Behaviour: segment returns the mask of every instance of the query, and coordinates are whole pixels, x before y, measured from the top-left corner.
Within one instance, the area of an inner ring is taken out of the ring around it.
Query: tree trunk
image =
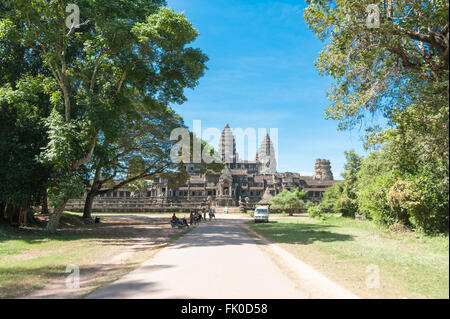
[[[28,207],[27,210],[27,223],[30,225],[37,225],[38,223],[39,222],[35,219],[33,209],[30,207]]]
[[[6,208],[6,216],[5,216],[9,224],[18,226],[19,224],[19,219],[20,211],[19,207],[10,205],[7,205]]]
[[[26,205],[19,207],[19,212],[18,225],[21,226],[25,226],[27,223],[27,214],[28,214],[27,210],[27,206]]]
[[[0,223],[4,222],[5,220],[5,214],[6,204],[4,203],[0,203]]]
[[[48,196],[47,191],[46,189],[42,199],[42,207],[41,214],[47,215],[49,214],[48,205]]]
[[[92,218],[91,215],[93,202],[95,198],[96,195],[98,195],[98,192],[102,186],[102,183],[100,182],[101,164],[99,164],[96,170],[96,171],[90,191],[88,192],[84,207],[83,216],[83,218],[89,219]]]
[[[92,190],[88,192],[84,207],[83,216],[83,218],[87,219],[91,219],[93,217],[91,216],[92,210],[93,202],[95,198],[96,194],[97,196],[96,192],[91,189]]]
[[[51,214],[46,226],[45,231],[51,234],[55,234],[59,225],[59,223],[61,216],[68,201],[68,199],[65,199],[62,203],[54,208],[54,212]]]

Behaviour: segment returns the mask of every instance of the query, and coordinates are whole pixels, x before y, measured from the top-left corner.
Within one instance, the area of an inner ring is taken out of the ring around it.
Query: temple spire
[[[222,132],[219,143],[219,151],[220,159],[227,164],[236,162],[236,145],[234,137],[231,128],[230,129],[228,122]]]
[[[260,170],[260,174],[271,174],[276,173],[276,167],[277,165],[275,155],[275,150],[269,135],[267,132],[260,146],[256,155],[256,160],[262,164]]]

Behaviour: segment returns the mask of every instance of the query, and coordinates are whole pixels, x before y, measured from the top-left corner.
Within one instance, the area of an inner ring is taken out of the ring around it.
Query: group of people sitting
[[[189,220],[189,224],[191,225],[196,224],[202,221],[206,221],[206,208],[203,208],[198,210],[194,210],[190,212]],[[171,222],[174,223],[178,223],[182,222],[182,224],[186,224],[188,226],[185,218],[183,218],[181,222],[174,212]],[[215,209],[210,207],[209,212],[209,220],[216,219],[215,216]]]

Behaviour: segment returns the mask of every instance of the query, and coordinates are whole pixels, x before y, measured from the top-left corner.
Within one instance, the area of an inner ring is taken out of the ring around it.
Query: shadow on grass
[[[66,266],[59,265],[51,267],[35,267],[31,268],[21,267],[16,267],[12,268],[6,267],[0,267],[0,279],[4,278],[0,291],[0,298],[11,298],[25,296],[42,287],[46,284],[50,282],[56,287],[56,291],[45,291],[41,296],[47,298],[64,298],[74,294],[78,294],[78,292],[65,287],[66,280],[69,273],[66,273]],[[105,284],[110,284],[112,280],[117,280],[117,273],[122,275],[136,266],[137,264],[131,262],[120,265],[116,264],[107,264],[107,263],[89,266],[80,266],[80,287],[92,289]],[[142,267],[147,271],[156,271],[172,267],[171,265],[153,265]],[[127,288],[133,288],[132,284]]]
[[[154,218],[118,218],[104,219],[102,223],[79,227],[62,228],[57,234],[50,236],[42,230],[10,230],[6,232],[6,236],[0,232],[0,246],[2,241],[19,239],[31,244],[49,241],[73,241],[81,239],[91,239],[99,241],[105,244],[111,244],[129,246],[137,244],[142,244],[149,240],[149,244],[154,245],[155,243],[166,242],[168,237],[175,239],[187,231],[170,228],[168,217]],[[352,241],[354,236],[338,233],[333,231],[334,226],[303,223],[285,223],[271,220],[268,224],[256,224],[250,223],[251,227],[275,243],[310,244],[317,242]],[[231,246],[250,244],[254,241],[238,228],[233,225],[235,221],[231,219],[211,223],[214,227],[201,227],[201,229],[194,228],[181,242],[175,242],[171,245],[177,248],[185,248],[195,246]]]
[[[52,241],[74,241],[82,239],[91,239],[98,240],[106,244],[117,244],[130,246],[138,243],[142,243],[143,239],[150,239],[150,243],[167,241],[167,238],[183,234],[186,230],[172,229],[169,224],[170,219],[166,217],[156,218],[135,218],[127,216],[128,217],[102,218],[102,222],[97,224],[77,226],[64,226],[59,228],[57,233],[51,235],[45,232],[43,228],[35,227],[19,228],[6,225],[0,225],[0,244],[6,241],[17,240],[22,241],[28,244],[37,244]]]
[[[271,221],[266,224],[249,224],[251,228],[255,230],[275,243],[299,244],[306,245],[318,242],[352,241],[354,237],[350,235],[337,233],[332,231],[335,226],[329,225],[308,224],[298,223],[281,223],[277,221]]]

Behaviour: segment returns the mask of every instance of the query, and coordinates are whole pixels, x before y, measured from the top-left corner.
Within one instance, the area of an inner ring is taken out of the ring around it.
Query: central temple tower
[[[259,161],[261,164],[259,172],[261,174],[272,174],[276,173],[276,169],[277,165],[275,155],[275,150],[272,142],[270,138],[269,134],[266,134],[258,150],[256,157],[256,161]]]
[[[236,145],[234,137],[231,129],[227,123],[225,127],[222,132],[219,143],[219,152],[220,160],[225,163],[228,164],[235,163],[237,159],[236,156]]]

